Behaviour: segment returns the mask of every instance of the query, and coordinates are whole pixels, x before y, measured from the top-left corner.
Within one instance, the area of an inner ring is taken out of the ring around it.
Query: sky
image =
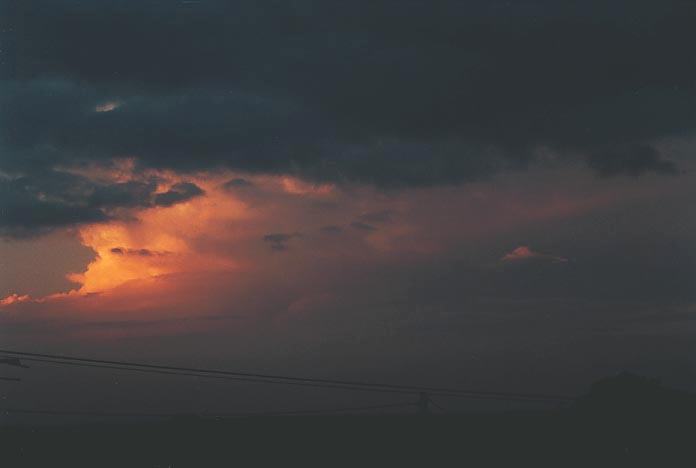
[[[1,0],[0,11],[0,340],[3,348],[311,376],[467,387],[485,390],[580,393],[595,379],[627,370],[657,377],[672,385],[696,390],[693,346],[696,308],[696,175],[696,65],[691,56],[696,37],[693,1],[594,1],[323,1]],[[31,375],[35,385],[0,389],[19,406],[100,406],[108,394],[113,408],[189,405],[191,392],[212,410],[231,404],[222,391],[177,380],[167,398],[158,397],[160,380],[64,374],[48,369]],[[238,388],[239,400],[287,402],[284,392],[258,393]],[[307,406],[319,396],[295,393],[295,403]]]

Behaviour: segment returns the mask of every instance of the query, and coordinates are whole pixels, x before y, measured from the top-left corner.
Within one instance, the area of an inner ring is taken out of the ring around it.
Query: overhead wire
[[[530,401],[571,401],[575,399],[569,396],[499,392],[487,392],[458,389],[390,384],[384,383],[314,378],[212,369],[150,364],[125,361],[106,360],[53,354],[32,353],[23,351],[0,349],[0,353],[18,356],[27,361],[31,361],[62,365],[72,365],[84,367],[93,367],[117,370],[222,379],[264,383],[306,386],[324,388],[335,388],[339,389],[396,393],[412,393],[426,392],[433,395],[472,398],[477,399],[488,399]]]
[[[429,403],[444,413],[448,413],[451,412],[440,405],[430,398],[429,399]]]
[[[149,413],[127,412],[104,412],[92,411],[58,410],[15,408],[0,408],[0,413],[13,414],[28,414],[62,416],[118,417],[136,417],[140,418],[145,417],[173,419],[174,418],[181,418],[198,417],[206,419],[220,419],[268,416],[303,415],[334,414],[389,409],[404,408],[414,406],[414,403],[398,403],[396,404],[372,405],[367,406],[332,408],[300,410],[274,411],[247,412],[237,413],[216,413],[212,414],[200,413]]]

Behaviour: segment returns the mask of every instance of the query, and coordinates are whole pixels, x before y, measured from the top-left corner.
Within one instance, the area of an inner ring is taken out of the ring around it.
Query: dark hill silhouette
[[[637,417],[673,417],[696,411],[696,395],[688,392],[670,388],[663,386],[659,379],[645,377],[629,373],[621,373],[616,376],[602,379],[592,384],[588,393],[579,398],[575,405],[575,410],[588,415],[595,415],[599,413],[605,417],[625,417],[633,419]]]

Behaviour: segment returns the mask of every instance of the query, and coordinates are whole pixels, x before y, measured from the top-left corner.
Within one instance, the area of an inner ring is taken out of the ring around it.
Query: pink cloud
[[[24,295],[12,294],[0,300],[0,306],[6,306],[17,303],[25,302],[31,299],[29,295]]]
[[[538,259],[547,260],[556,263],[564,263],[568,261],[566,258],[538,252],[534,251],[527,246],[520,246],[506,254],[501,258],[501,262],[517,262],[526,261],[534,259]]]

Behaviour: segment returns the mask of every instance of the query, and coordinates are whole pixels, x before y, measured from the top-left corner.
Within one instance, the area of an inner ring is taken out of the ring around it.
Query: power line
[[[407,390],[411,393],[421,391],[439,391],[459,393],[458,390],[428,388],[387,384],[312,378],[297,377],[222,370],[148,364],[122,361],[102,360],[60,355],[32,353],[0,349],[0,353],[4,353],[25,356],[25,360],[31,361],[33,357],[56,359],[63,361],[71,361],[119,366],[133,368],[139,368],[180,372],[188,372],[198,374],[208,374],[259,379],[263,381],[269,380],[295,382],[306,382],[354,387],[392,388],[398,390]]]
[[[122,413],[108,412],[76,411],[48,410],[15,408],[0,408],[0,412],[5,413],[48,415],[63,416],[83,416],[106,417],[143,417],[166,418],[180,416],[182,415],[171,414],[149,413],[134,413],[126,412]]]
[[[429,402],[438,409],[445,413],[448,413],[449,411],[431,399],[429,399]]]
[[[182,413],[147,413],[125,412],[107,412],[60,410],[32,409],[18,408],[0,408],[0,412],[11,414],[28,414],[62,416],[119,417],[179,418],[192,416],[196,417],[214,419],[255,417],[264,416],[306,415],[337,414],[354,412],[371,411],[382,409],[390,409],[412,407],[414,403],[399,403],[395,404],[391,404],[364,406],[320,409],[259,412],[229,413],[216,414],[194,413],[190,414]]]
[[[166,371],[153,369],[129,367],[95,364],[63,361],[47,359],[33,358],[22,358],[27,361],[47,363],[61,365],[127,371],[132,371],[140,373],[159,374],[221,380],[256,383],[263,383],[317,388],[327,388],[349,390],[374,392],[397,393],[413,394],[413,391],[404,390],[354,387],[346,385],[337,385],[323,384],[308,382],[292,382],[255,378],[250,378],[220,375],[199,374],[190,372]]]
[[[190,372],[167,371],[152,369],[106,365],[35,358],[22,358],[27,361],[70,366],[127,371],[150,374],[158,374],[220,380],[230,381],[305,387],[316,388],[324,388],[354,391],[359,391],[398,394],[408,394],[421,393],[417,390],[388,388],[367,387],[344,385],[338,385],[298,381],[294,382],[257,378],[250,378],[221,375],[199,374]],[[478,393],[459,393],[427,392],[434,395],[448,397],[463,397],[468,399],[518,401],[567,401],[561,400],[544,398],[542,399],[536,396],[503,394],[505,395]]]
[[[511,393],[491,392],[478,392],[456,389],[446,389],[429,387],[411,386],[366,382],[295,377],[243,372],[239,372],[147,364],[121,361],[114,361],[59,355],[32,353],[8,350],[0,350],[0,352],[24,356],[23,360],[45,362],[56,364],[107,368],[120,370],[212,378],[222,378],[232,380],[240,380],[261,383],[268,383],[309,386],[325,388],[336,388],[350,390],[367,390],[397,393],[416,393],[425,391],[442,396],[464,396],[470,398],[517,400],[569,401],[573,399],[565,396]],[[30,356],[42,357],[47,359],[34,358]]]
[[[487,399],[542,401],[571,401],[575,399],[567,396],[496,392],[485,392],[456,389],[401,385],[371,382],[324,379],[221,370],[150,364],[124,361],[104,360],[52,354],[31,353],[21,351],[0,349],[0,353],[4,353],[19,356],[28,361],[48,362],[54,364],[109,368],[119,370],[160,373],[201,377],[226,378],[233,380],[242,380],[260,383],[267,383],[309,386],[325,388],[336,388],[348,390],[366,390],[399,393],[414,393],[427,392],[432,395]]]
[[[381,409],[388,409],[413,407],[415,403],[399,403],[395,404],[376,405],[368,406],[325,409],[307,410],[284,411],[274,412],[257,412],[241,413],[223,414],[218,417],[241,417],[272,416],[297,415],[301,415],[305,414],[309,415],[316,414],[335,414],[376,410]]]
[[[19,382],[22,380],[20,378],[8,377],[0,377],[1,382],[2,381],[6,381]]]

